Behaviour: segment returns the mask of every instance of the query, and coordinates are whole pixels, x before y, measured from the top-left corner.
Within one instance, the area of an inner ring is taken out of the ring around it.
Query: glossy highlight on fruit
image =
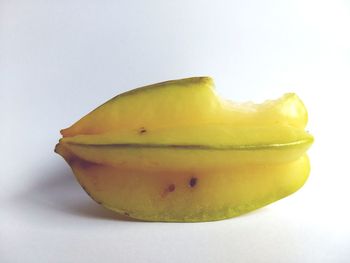
[[[149,221],[165,221],[188,222],[219,220],[236,216],[259,208],[289,195],[296,191],[305,183],[310,171],[310,164],[306,152],[313,142],[313,137],[305,131],[307,120],[307,111],[300,99],[293,93],[286,94],[279,99],[267,101],[261,104],[247,103],[234,103],[220,98],[215,92],[213,81],[210,77],[196,77],[164,82],[135,89],[117,96],[108,101],[85,116],[70,127],[61,131],[62,137],[54,150],[63,157],[71,167],[79,183],[92,199],[107,208],[133,218]]]

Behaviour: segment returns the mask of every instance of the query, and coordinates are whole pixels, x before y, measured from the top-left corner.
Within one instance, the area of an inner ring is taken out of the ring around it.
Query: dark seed
[[[189,182],[189,186],[192,187],[194,187],[197,183],[197,178],[193,177],[192,177]]]

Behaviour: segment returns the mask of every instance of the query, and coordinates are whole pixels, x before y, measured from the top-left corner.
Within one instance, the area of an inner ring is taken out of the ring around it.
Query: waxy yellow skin
[[[303,104],[295,94],[287,94],[277,100],[256,104],[251,103],[237,104],[219,98],[215,93],[213,81],[208,77],[198,77],[160,83],[133,90],[117,96],[99,107],[68,128],[61,131],[63,137],[57,145],[55,151],[64,157],[72,169],[78,181],[89,195],[97,202],[110,209],[133,218],[151,221],[170,221],[187,222],[219,220],[239,215],[251,211],[287,196],[299,189],[305,183],[310,171],[309,160],[305,153],[313,141],[313,137],[304,131],[307,121],[307,112]]]

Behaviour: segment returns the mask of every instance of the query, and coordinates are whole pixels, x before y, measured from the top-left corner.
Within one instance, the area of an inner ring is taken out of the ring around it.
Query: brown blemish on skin
[[[192,177],[189,182],[189,186],[192,188],[196,186],[197,182],[197,178],[196,177]]]
[[[100,164],[84,160],[74,156],[73,156],[68,159],[66,159],[70,166],[78,165],[83,169],[88,169],[92,168],[96,166],[99,166]]]
[[[130,216],[130,214],[126,212],[124,212],[125,217],[126,216]]]
[[[79,163],[80,167],[84,169],[89,169],[93,167],[98,165],[98,164],[91,162],[83,160],[80,160]]]
[[[170,184],[168,187],[168,191],[171,192],[175,191],[175,185],[174,184]]]
[[[139,134],[142,135],[146,133],[148,131],[143,127],[141,127],[139,131]]]
[[[164,189],[163,193],[161,195],[162,197],[166,197],[169,193],[174,192],[176,188],[174,184],[170,184],[169,186],[168,184],[168,187]]]

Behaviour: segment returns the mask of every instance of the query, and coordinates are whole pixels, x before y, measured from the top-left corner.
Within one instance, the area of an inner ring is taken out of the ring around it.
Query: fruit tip
[[[59,142],[55,145],[54,152],[60,155],[62,155],[63,150],[63,146],[64,142],[63,143],[63,138],[59,139]]]
[[[70,129],[68,128],[64,128],[66,129],[62,129],[61,128],[60,133],[63,137],[68,137],[69,135],[69,133]]]
[[[214,84],[214,81],[212,77],[210,76],[200,76],[199,79],[204,82],[211,84]]]
[[[58,150],[60,143],[58,143],[55,145],[54,152],[58,154],[59,154],[59,148]]]
[[[200,76],[199,78],[205,80],[213,81],[213,78],[211,76],[205,75],[204,76]]]

